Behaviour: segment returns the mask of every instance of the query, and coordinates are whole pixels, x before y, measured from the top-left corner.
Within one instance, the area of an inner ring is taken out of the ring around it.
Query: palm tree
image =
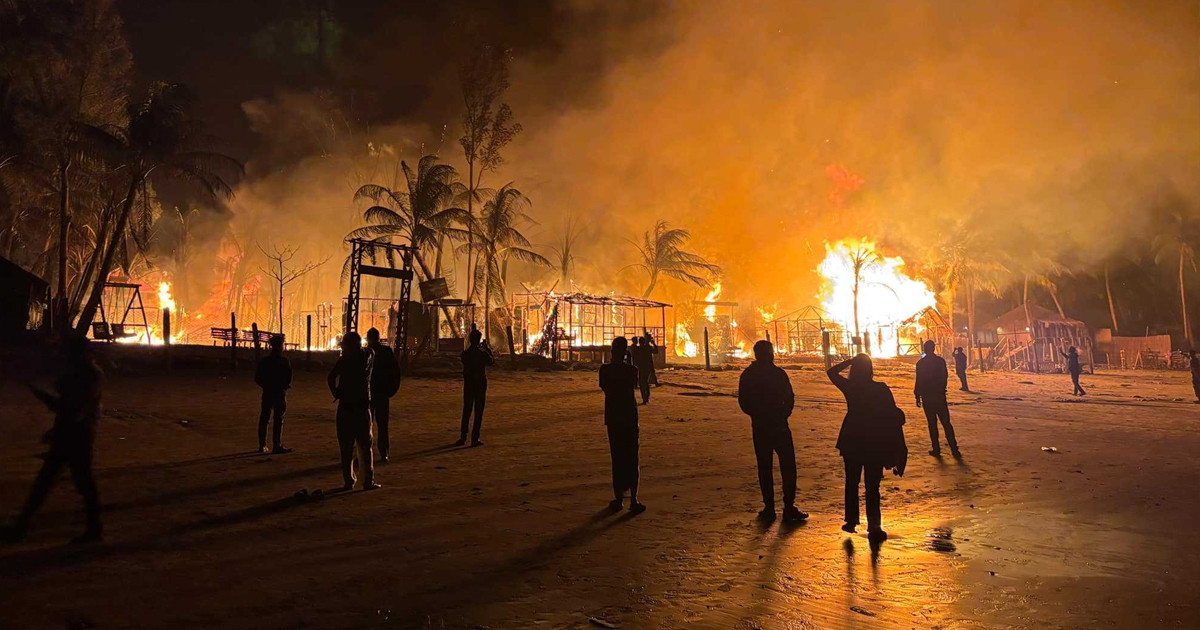
[[[645,232],[642,244],[631,241],[638,250],[642,260],[629,266],[640,268],[649,275],[649,283],[642,297],[649,298],[655,288],[660,275],[691,283],[701,287],[709,285],[705,275],[711,276],[720,273],[720,267],[695,254],[682,250],[690,238],[690,233],[684,229],[671,229],[666,221],[658,220],[652,230]]]
[[[520,231],[520,226],[533,220],[524,212],[531,202],[510,182],[499,189],[484,205],[481,216],[471,221],[472,240],[478,258],[475,268],[474,285],[483,287],[484,297],[484,326],[490,339],[491,299],[493,292],[500,295],[502,304],[507,304],[506,289],[508,261],[514,260],[550,267],[553,263],[533,250],[533,245]]]
[[[1119,334],[1118,320],[1116,315],[1114,301],[1110,281],[1109,262],[1106,260],[1103,267],[1103,275],[1108,307],[1110,314],[1114,335]]]
[[[556,266],[559,272],[559,281],[565,288],[568,284],[571,271],[575,259],[574,254],[575,244],[582,232],[574,218],[569,218],[566,224],[565,229],[558,243],[550,248],[554,254]]]
[[[854,282],[852,290],[853,303],[854,336],[861,352],[861,340],[858,309],[860,287],[863,273],[880,262],[880,258],[873,248],[863,243],[847,252],[854,278]]]
[[[239,177],[244,171],[242,164],[234,158],[202,149],[209,142],[197,121],[190,116],[194,98],[187,88],[179,84],[161,83],[152,84],[145,99],[130,105],[128,126],[124,129],[105,133],[93,127],[91,134],[99,146],[118,163],[126,178],[125,195],[113,221],[114,228],[106,243],[94,253],[100,260],[90,295],[76,324],[77,332],[85,332],[89,326],[101,299],[104,286],[118,251],[125,242],[129,220],[138,197],[148,197],[148,180],[153,175],[176,178],[197,184],[210,195],[231,198],[234,192],[225,177]],[[100,233],[107,232],[102,223]]]
[[[1178,259],[1178,281],[1184,337],[1190,347],[1192,347],[1192,335],[1187,308],[1185,277],[1185,268],[1189,267],[1196,272],[1196,252],[1193,244],[1200,240],[1200,226],[1180,210],[1172,210],[1166,213],[1167,225],[1163,233],[1154,239],[1155,262],[1160,263],[1166,260]]]

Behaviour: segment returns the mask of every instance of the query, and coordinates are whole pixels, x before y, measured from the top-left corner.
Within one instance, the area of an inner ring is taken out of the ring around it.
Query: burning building
[[[672,340],[667,338],[667,309],[672,308],[671,304],[631,296],[596,295],[579,292],[561,294],[551,291],[513,294],[509,305],[513,315],[514,344],[520,352],[548,356],[554,360],[568,360],[587,359],[600,362],[606,356],[613,339],[619,336],[630,338],[649,333],[663,349],[669,347]],[[665,351],[656,354],[656,362],[661,363],[665,357]]]

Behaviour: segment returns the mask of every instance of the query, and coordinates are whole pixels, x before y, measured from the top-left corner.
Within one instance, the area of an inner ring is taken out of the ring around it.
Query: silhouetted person
[[[648,404],[650,397],[650,388],[651,378],[654,374],[654,356],[659,350],[648,334],[640,338],[635,337],[633,341],[634,345],[632,352],[634,366],[638,369],[639,381],[639,387],[643,404]]]
[[[753,345],[754,361],[742,372],[739,383],[738,400],[741,410],[751,417],[753,442],[757,462],[758,476],[764,507],[758,516],[762,520],[775,520],[775,510],[773,468],[773,455],[778,455],[784,502],[783,520],[788,523],[803,521],[809,516],[795,507],[796,481],[796,463],[793,439],[788,420],[794,408],[794,393],[786,372],[773,363],[773,345],[767,340],[760,340]]]
[[[605,395],[605,421],[610,449],[614,497],[609,506],[613,512],[622,510],[624,493],[628,489],[630,496],[629,512],[636,514],[643,512],[647,508],[637,500],[640,473],[639,466],[639,429],[637,404],[634,394],[639,382],[637,368],[625,361],[628,348],[626,337],[617,337],[612,341],[610,362],[599,368],[599,385]]]
[[[860,478],[865,482],[865,496],[869,537],[875,541],[885,540],[887,536],[881,525],[880,494],[879,488],[884,468],[893,468],[897,476],[902,476],[906,465],[907,453],[903,432],[904,414],[896,405],[891,391],[886,384],[873,380],[873,368],[870,358],[863,353],[830,368],[827,373],[830,379],[844,394],[847,404],[847,413],[843,421],[836,446],[844,459],[845,475],[845,524],[841,529],[852,534],[859,523],[859,508],[858,489]],[[849,379],[840,373],[850,366]]]
[[[962,347],[956,347],[952,355],[955,363],[956,372],[961,384],[961,391],[970,392],[968,385],[967,378],[967,367],[968,359]]]
[[[643,344],[651,348],[651,359],[658,353],[659,349],[654,339],[653,335],[649,331],[645,331],[643,337]],[[648,382],[657,388],[660,385],[658,379],[655,365],[653,359],[649,363],[649,378]]]
[[[63,341],[63,371],[55,381],[53,394],[31,386],[32,391],[55,415],[53,426],[42,439],[50,446],[43,456],[43,465],[33,484],[25,506],[7,533],[7,538],[14,541],[23,538],[33,515],[41,505],[62,469],[69,468],[72,480],[84,501],[86,520],[86,531],[72,542],[81,543],[97,541],[102,538],[98,492],[92,471],[93,454],[97,420],[101,412],[102,374],[91,358],[87,338],[72,334]]]
[[[487,341],[482,339],[482,332],[473,329],[469,335],[469,347],[460,354],[463,367],[463,407],[459,439],[455,444],[461,446],[466,443],[470,418],[473,410],[474,414],[474,423],[471,429],[471,443],[473,447],[483,445],[480,435],[487,393],[487,367],[494,365],[494,356]]]
[[[379,330],[372,328],[367,331],[368,348],[371,354],[370,405],[371,416],[374,421],[377,433],[376,445],[381,459],[385,463],[389,461],[390,444],[389,435],[390,399],[398,390],[400,382],[400,370],[393,351],[390,347],[381,344]]]
[[[370,357],[362,348],[360,336],[354,332],[347,332],[341,343],[342,354],[329,373],[327,381],[330,391],[338,403],[336,426],[344,485],[346,490],[353,489],[355,482],[354,460],[357,447],[359,473],[363,476],[363,490],[371,490],[381,487],[374,482],[369,387],[371,367]]]
[[[1190,349],[1189,354],[1189,367],[1191,375],[1193,390],[1199,404],[1200,402],[1200,357],[1198,357],[1196,351]]]
[[[255,375],[255,382],[262,390],[261,405],[258,429],[258,452],[267,452],[266,441],[268,424],[273,414],[274,418],[272,452],[278,454],[291,452],[291,449],[282,445],[281,440],[283,420],[286,409],[286,393],[292,382],[292,371],[289,360],[283,356],[284,338],[278,334],[269,339],[270,354],[259,360]]]
[[[1060,354],[1067,359],[1067,370],[1071,377],[1074,388],[1073,394],[1080,396],[1087,394],[1080,385],[1079,378],[1082,371],[1077,348],[1072,346],[1065,353],[1060,350]]]
[[[945,431],[947,442],[954,457],[961,457],[950,417],[946,393],[948,374],[946,363],[942,357],[935,354],[936,344],[931,340],[923,344],[924,356],[916,363],[916,375],[914,389],[917,408],[923,408],[927,421],[932,449],[928,452],[935,457],[940,456],[938,424],[939,420]]]

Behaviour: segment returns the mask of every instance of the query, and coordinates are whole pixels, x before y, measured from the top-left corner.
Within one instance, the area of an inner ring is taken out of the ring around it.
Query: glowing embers
[[[821,282],[819,297],[823,310],[830,320],[844,328],[851,335],[861,338],[861,348],[876,356],[889,357],[897,355],[904,340],[898,338],[899,324],[919,313],[936,305],[936,297],[926,284],[905,274],[903,258],[884,256],[878,252],[874,243],[865,239],[839,241],[833,244],[826,243],[826,256],[817,269]]]

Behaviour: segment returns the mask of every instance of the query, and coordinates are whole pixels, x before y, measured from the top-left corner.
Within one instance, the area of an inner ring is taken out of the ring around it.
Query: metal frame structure
[[[514,340],[525,353],[531,352],[529,337],[541,333],[539,343],[531,350],[536,354],[544,354],[547,350],[552,359],[558,360],[564,352],[568,361],[573,360],[576,353],[595,355],[605,353],[614,337],[640,335],[645,331],[650,331],[661,349],[668,345],[666,311],[672,304],[627,296],[593,295],[580,292],[557,294],[553,292],[528,292],[511,295],[510,300],[514,314],[514,334],[520,330],[521,340]],[[647,313],[655,309],[660,312],[656,323],[647,317]]]
[[[408,303],[410,299],[413,274],[413,249],[409,246],[365,239],[347,239],[351,246],[349,278],[344,320],[344,333],[357,332],[361,292],[362,275],[396,279],[401,280],[401,288],[397,308],[398,316],[396,338],[392,341],[402,365],[407,362]],[[384,267],[363,263],[364,255],[373,263],[377,255],[377,250],[382,250],[383,257],[393,264],[399,261],[400,267],[391,266]]]
[[[141,283],[104,282],[101,299],[98,306],[98,314],[107,334],[103,340],[114,341],[118,338],[128,337],[134,335],[122,333],[126,326],[135,327],[141,327],[144,331],[147,340],[149,340],[150,330],[145,312],[144,304],[141,298],[140,289]],[[124,307],[120,322],[109,322],[107,310],[106,312],[104,294],[110,289],[132,289],[133,291]],[[141,313],[142,323],[128,324],[128,318],[132,310]],[[118,335],[114,333],[113,324],[121,326],[122,334]],[[93,337],[99,339],[96,335],[93,328]],[[93,326],[97,322],[93,321]]]

